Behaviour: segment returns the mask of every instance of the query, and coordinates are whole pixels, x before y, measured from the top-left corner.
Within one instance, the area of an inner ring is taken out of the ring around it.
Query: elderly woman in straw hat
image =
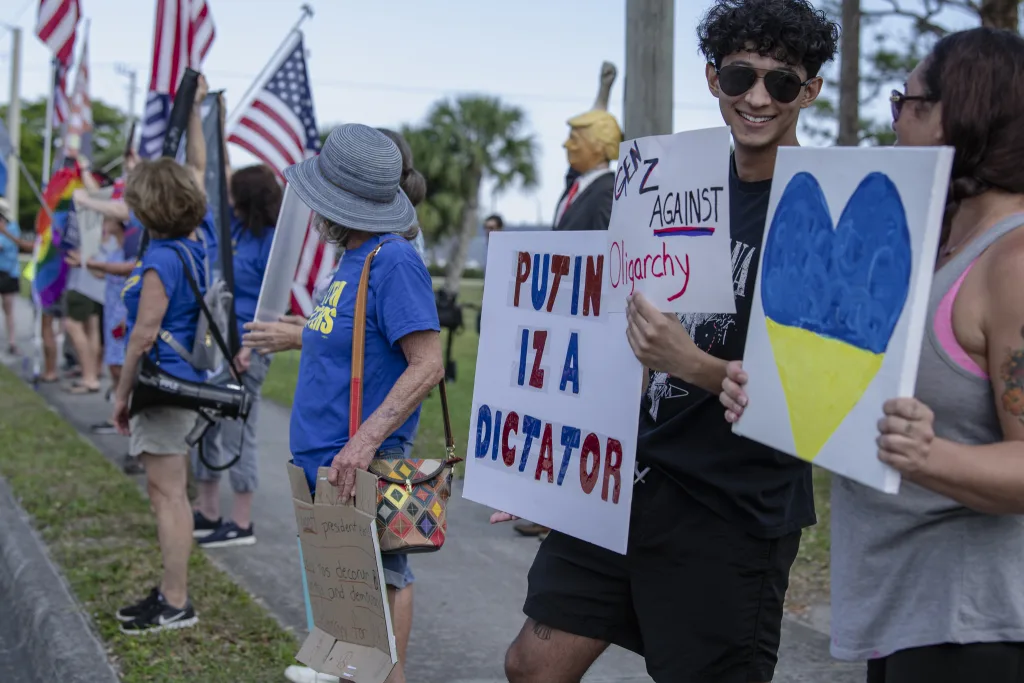
[[[356,469],[367,469],[374,458],[402,457],[409,451],[419,418],[421,402],[443,376],[440,331],[430,276],[414,246],[402,236],[417,222],[414,208],[400,186],[403,166],[399,149],[385,134],[362,124],[347,124],[332,131],[319,155],[284,171],[290,186],[314,212],[314,223],[322,239],[345,249],[332,282],[303,329],[301,358],[291,418],[290,445],[294,463],[303,468],[312,490],[319,467],[330,467],[329,483],[338,487],[343,500],[353,493]],[[412,576],[406,555],[387,555],[383,557],[384,577],[394,621],[400,661],[389,681],[399,683],[405,680],[402,668],[412,620]],[[354,310],[360,277],[367,255],[379,248],[371,264],[366,314],[362,423],[354,437],[349,432],[349,399],[352,359]]]

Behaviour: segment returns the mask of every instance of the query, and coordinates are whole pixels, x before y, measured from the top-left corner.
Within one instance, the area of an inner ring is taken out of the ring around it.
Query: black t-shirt
[[[741,526],[753,535],[772,539],[816,523],[812,490],[811,465],[798,459],[732,433],[717,396],[662,372],[652,372],[648,392],[642,399],[638,443],[638,462],[641,467],[651,466],[669,476],[689,494],[721,516]],[[740,181],[733,165],[730,177],[730,231],[732,242],[732,271],[737,314],[688,314],[678,316],[699,348],[713,356],[727,360],[742,359],[745,344],[772,180],[749,183]]]

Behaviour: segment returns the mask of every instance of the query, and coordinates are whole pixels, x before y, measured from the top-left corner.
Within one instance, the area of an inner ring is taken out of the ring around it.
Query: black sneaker
[[[153,588],[147,597],[138,603],[120,609],[116,614],[116,618],[122,622],[130,622],[146,613],[153,608],[153,606],[159,604],[160,598],[159,588]]]
[[[193,627],[198,623],[198,619],[190,600],[182,610],[168,605],[157,590],[156,602],[149,605],[145,611],[133,620],[121,624],[120,631],[125,634],[133,636],[170,630],[175,630]]]
[[[236,546],[253,545],[256,541],[254,534],[254,526],[251,522],[248,529],[242,529],[233,521],[225,521],[214,532],[197,541],[197,545],[204,548],[219,548]]]
[[[197,539],[201,539],[215,532],[222,525],[222,519],[218,518],[216,521],[208,519],[199,510],[194,510],[193,517],[194,530],[193,531],[193,537]]]

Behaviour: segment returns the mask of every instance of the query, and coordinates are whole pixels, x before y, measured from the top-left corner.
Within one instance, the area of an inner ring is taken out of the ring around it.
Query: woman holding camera
[[[163,372],[186,381],[203,382],[206,375],[190,365],[164,340],[167,333],[184,348],[193,348],[200,307],[185,270],[186,263],[201,292],[206,290],[206,251],[193,236],[207,211],[205,195],[192,171],[167,158],[141,163],[128,177],[124,201],[149,232],[149,244],[141,260],[127,280],[122,294],[127,313],[128,339],[123,368],[116,392],[113,421],[119,432],[130,436],[130,451],[145,468],[149,496],[156,516],[164,571],[160,584],[141,602],[118,611],[122,632],[130,635],[194,626],[198,621],[187,591],[187,566],[192,544],[192,513],[187,495],[188,449],[186,438],[198,420],[195,412],[178,407],[149,406],[130,416],[129,398],[143,359],[156,363]]]
[[[403,164],[399,148],[382,132],[356,123],[337,127],[328,138],[320,155],[284,171],[290,186],[314,212],[314,223],[322,238],[346,249],[333,280],[302,332],[302,352],[291,418],[290,446],[295,464],[302,467],[312,490],[319,467],[330,467],[329,482],[338,488],[342,501],[353,495],[357,469],[367,470],[375,458],[406,458],[418,422],[421,402],[443,376],[438,322],[430,275],[414,247],[404,236],[416,220],[414,207],[400,187]],[[412,619],[412,576],[405,553],[383,556],[384,578],[394,619],[399,664],[389,679],[390,683],[404,683],[403,667]],[[349,429],[349,407],[356,297],[364,264],[372,253],[365,321],[365,365],[361,425],[353,436]]]

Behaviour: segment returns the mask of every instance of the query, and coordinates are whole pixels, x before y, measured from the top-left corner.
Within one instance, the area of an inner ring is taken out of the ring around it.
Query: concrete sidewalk
[[[413,556],[411,564],[417,579],[414,623],[407,670],[415,683],[502,683],[504,650],[522,625],[527,572],[539,544],[535,539],[519,538],[508,524],[493,528],[488,522],[490,510],[462,498],[460,481],[450,501],[448,541],[439,553]],[[260,482],[253,513],[257,542],[254,546],[205,551],[209,557],[263,603],[286,626],[304,638],[306,623],[294,519],[287,476],[289,411],[277,405],[264,401],[257,429],[260,443]],[[865,666],[837,663],[829,657],[827,636],[789,619],[785,620],[780,660],[775,679],[779,683],[862,683]],[[40,385],[40,394],[109,458],[119,464],[128,446],[126,437],[90,434],[88,427],[109,417],[112,406],[99,395],[77,396],[64,392],[58,384]],[[605,653],[585,679],[589,683],[634,683],[649,681],[642,658],[614,646]],[[28,303],[20,300],[18,310],[22,352],[30,350],[31,311]],[[230,487],[224,476],[222,512],[230,510]],[[21,371],[21,361],[0,354],[3,361]]]

